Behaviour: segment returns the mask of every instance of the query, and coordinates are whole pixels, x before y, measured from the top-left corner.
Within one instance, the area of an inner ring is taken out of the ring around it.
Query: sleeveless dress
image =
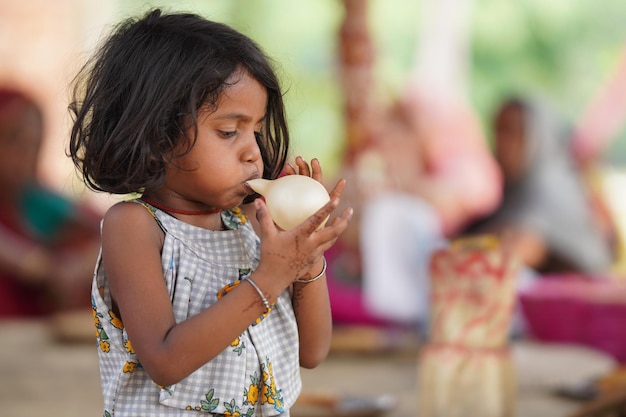
[[[145,371],[138,360],[120,318],[113,312],[110,292],[100,257],[97,262],[92,291],[92,304],[96,329],[100,370],[104,404],[104,416],[190,416],[194,415],[233,416],[289,416],[289,410],[300,393],[301,385],[298,349],[298,330],[289,292],[285,291],[280,295],[270,313],[260,317],[219,355],[178,383],[164,387],[157,386]],[[133,200],[149,210],[165,234],[162,256],[163,274],[171,299],[176,321],[181,322],[199,313],[224,296],[250,274],[258,265],[260,241],[240,209],[224,211],[221,215],[226,230],[211,231],[182,222],[174,217],[139,200]]]

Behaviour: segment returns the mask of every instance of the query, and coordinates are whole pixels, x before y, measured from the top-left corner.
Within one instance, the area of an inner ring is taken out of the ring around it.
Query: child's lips
[[[253,175],[243,182],[243,186],[249,196],[250,195],[257,193],[249,186],[248,181],[260,178],[260,176],[257,172],[257,174]]]
[[[255,191],[248,185],[247,181],[243,183],[244,188],[249,196],[255,193]]]

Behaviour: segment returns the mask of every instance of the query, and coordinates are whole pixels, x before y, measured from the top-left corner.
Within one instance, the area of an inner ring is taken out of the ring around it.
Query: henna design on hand
[[[308,269],[309,263],[309,259],[308,255],[304,252],[300,250],[299,238],[297,235],[294,242],[295,248],[295,255],[289,259],[289,265],[294,271],[295,278],[300,278],[299,274],[302,271]]]
[[[314,217],[315,222],[312,224],[308,223],[305,232],[307,236],[311,236],[312,234],[318,230],[319,226],[320,225],[325,221],[328,216],[328,214],[323,214],[315,213],[313,219]]]

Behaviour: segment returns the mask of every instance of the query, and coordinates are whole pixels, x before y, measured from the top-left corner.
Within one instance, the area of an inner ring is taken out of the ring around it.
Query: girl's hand
[[[345,180],[341,179],[330,193],[330,201],[299,226],[289,231],[283,231],[275,225],[264,202],[260,199],[255,200],[255,207],[260,228],[261,248],[261,260],[256,272],[260,275],[271,274],[275,279],[274,283],[277,287],[273,294],[280,292],[297,279],[306,279],[320,271],[311,271],[314,265],[319,265],[324,252],[330,248],[347,227],[352,215],[352,208],[345,209],[341,215],[327,222],[326,226],[317,230],[326,218],[336,209],[345,186]],[[310,166],[300,157],[296,157],[297,168],[290,164],[285,169],[287,175],[307,175],[322,183],[323,176],[320,164],[317,159],[313,159]]]
[[[284,172],[288,175],[303,175],[311,177],[317,181],[323,184],[323,178],[321,166],[317,158],[311,159],[311,166],[299,155],[296,159],[296,163],[297,167],[294,167],[291,163],[287,163]]]

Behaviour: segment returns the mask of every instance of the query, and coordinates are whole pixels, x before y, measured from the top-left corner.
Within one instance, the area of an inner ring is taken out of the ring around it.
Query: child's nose
[[[258,160],[261,156],[261,153],[257,138],[257,133],[255,132],[249,136],[245,150],[243,156],[245,161],[254,162]]]

